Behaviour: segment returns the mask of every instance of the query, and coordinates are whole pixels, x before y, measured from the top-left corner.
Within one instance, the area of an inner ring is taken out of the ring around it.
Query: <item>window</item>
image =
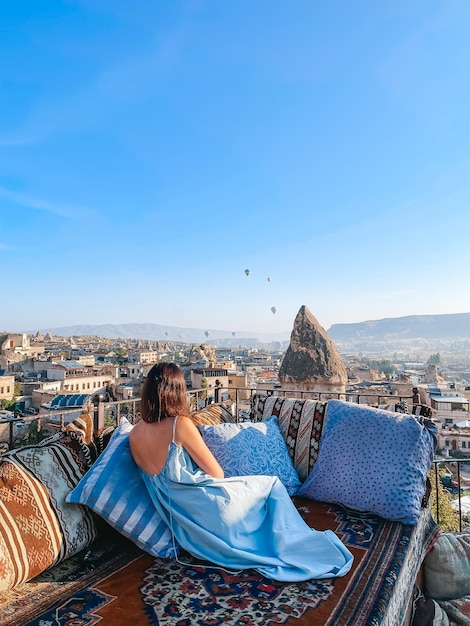
[[[85,383],[82,383],[82,390],[85,390]]]
[[[445,440],[445,447],[450,447],[450,442],[449,440]]]
[[[10,393],[10,386],[7,386],[7,393]]]
[[[462,445],[461,446],[462,448],[466,448],[467,446],[466,447],[466,442],[464,441],[462,441]]]
[[[4,387],[0,387],[0,393],[3,394],[4,392]]]

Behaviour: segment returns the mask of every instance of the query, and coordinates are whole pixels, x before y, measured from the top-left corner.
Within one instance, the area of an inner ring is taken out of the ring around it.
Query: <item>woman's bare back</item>
[[[169,445],[173,438],[176,444],[184,447],[195,463],[204,471],[214,477],[224,478],[224,472],[204,442],[199,431],[190,418],[185,416],[165,418],[159,422],[149,423],[140,420],[130,433],[129,439],[132,456],[137,465],[148,474],[153,475],[159,474],[165,465],[168,454]],[[173,424],[175,424],[175,432],[173,433]]]
[[[134,426],[129,435],[129,442],[132,455],[137,465],[147,473],[151,475],[159,474],[165,465],[168,454],[169,446],[173,436],[173,426],[175,418],[168,418],[159,422],[151,423],[147,423],[141,420]]]

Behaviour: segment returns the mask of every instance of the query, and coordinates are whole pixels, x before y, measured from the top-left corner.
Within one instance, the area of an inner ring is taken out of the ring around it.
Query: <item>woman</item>
[[[332,531],[319,532],[312,529],[302,520],[284,487],[276,476],[247,476],[224,478],[224,472],[204,442],[197,428],[190,419],[185,381],[181,370],[173,363],[159,363],[151,369],[143,386],[141,402],[141,419],[129,434],[130,448],[156,509],[167,523],[179,545],[194,556],[214,563],[219,566],[237,570],[252,568],[271,579],[291,582],[319,578],[327,578],[344,575],[351,567],[353,557]]]

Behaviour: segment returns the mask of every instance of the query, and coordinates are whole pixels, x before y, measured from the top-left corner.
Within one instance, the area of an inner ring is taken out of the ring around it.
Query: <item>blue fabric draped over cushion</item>
[[[130,539],[144,550],[156,556],[168,557],[174,554],[171,532],[156,510],[131,454],[129,443],[129,433],[133,426],[123,417],[121,423],[114,432],[108,445],[91,468],[67,497],[67,502],[80,504],[88,506],[122,534]]]
[[[272,416],[262,422],[252,423],[248,422],[236,423],[226,423],[212,426],[206,425],[198,425],[204,440],[224,471],[226,477],[249,475],[262,475],[277,476],[284,485],[291,496],[296,494],[301,484],[297,472],[289,455],[286,443],[279,428],[276,416]]]
[[[426,479],[433,460],[436,444],[436,427],[430,420],[417,416],[386,411],[339,400],[329,400],[317,462],[299,491],[299,495],[323,501],[336,503],[366,511],[387,519],[415,526],[419,517],[426,484]]]

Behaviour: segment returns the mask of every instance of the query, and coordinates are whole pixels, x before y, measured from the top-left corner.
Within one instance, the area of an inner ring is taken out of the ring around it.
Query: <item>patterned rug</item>
[[[307,523],[319,530],[334,529],[355,556],[353,569],[342,578],[288,584],[271,581],[251,570],[236,574],[198,562],[184,552],[179,556],[180,562],[157,559],[142,552],[131,543],[110,530],[89,549],[16,589],[0,597],[1,626],[92,626],[99,623],[111,626],[127,626],[133,623],[137,626],[263,626],[294,623],[298,626],[374,626],[384,623],[388,611],[400,623],[422,557],[436,539],[439,529],[429,516],[424,523],[414,528],[347,511],[341,507],[295,498],[296,505]]]

